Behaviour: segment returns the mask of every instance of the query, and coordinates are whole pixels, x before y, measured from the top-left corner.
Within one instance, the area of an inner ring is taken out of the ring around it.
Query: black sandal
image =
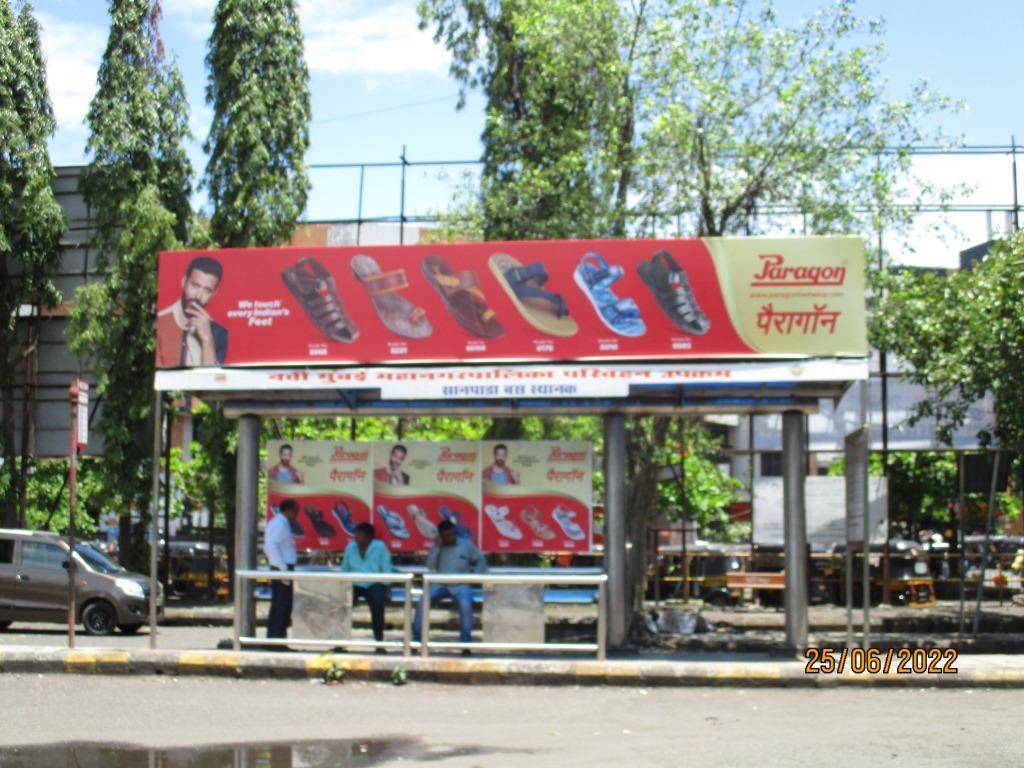
[[[663,250],[656,253],[649,262],[644,262],[638,265],[637,270],[641,278],[650,290],[669,319],[681,330],[694,335],[704,335],[711,327],[710,321],[698,305],[686,271],[677,264],[669,253]]]

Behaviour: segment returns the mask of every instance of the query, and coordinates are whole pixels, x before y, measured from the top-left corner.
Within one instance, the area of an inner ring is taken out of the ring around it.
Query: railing
[[[607,575],[532,574],[449,574],[424,573],[419,650],[422,657],[428,657],[431,649],[460,649],[518,651],[595,652],[599,661],[604,661],[606,657],[607,595]],[[453,584],[550,585],[588,586],[598,586],[598,609],[597,638],[595,643],[556,643],[432,641],[429,637],[430,593],[432,585],[448,585]]]
[[[235,593],[233,639],[233,647],[237,652],[244,645],[279,646],[302,645],[327,648],[357,646],[375,648],[401,648],[404,656],[410,656],[413,645],[411,634],[412,608],[411,596],[412,573],[356,573],[336,571],[277,571],[249,569],[241,569],[235,571]],[[362,638],[317,639],[309,638],[264,638],[240,635],[242,582],[247,579],[253,580],[318,581],[391,583],[405,585],[403,605],[403,636],[401,641],[369,640]]]

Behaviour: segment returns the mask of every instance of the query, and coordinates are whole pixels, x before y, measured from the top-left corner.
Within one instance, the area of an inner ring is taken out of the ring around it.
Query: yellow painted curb
[[[769,680],[773,681],[782,679],[782,670],[777,667],[762,668],[739,667],[717,667],[714,671],[713,678],[721,680],[727,679],[754,680]]]
[[[992,671],[976,672],[971,675],[971,680],[975,683],[1003,685],[1009,683],[1024,683],[1024,670],[990,670]]]
[[[241,665],[240,654],[230,653],[183,652],[178,655],[177,662],[178,667],[196,668],[231,669],[237,670]]]
[[[129,651],[119,651],[115,650],[98,652],[90,651],[69,650],[65,657],[65,665],[68,672],[80,671],[84,669],[95,669],[100,666],[123,666],[127,667],[130,663],[131,657]]]

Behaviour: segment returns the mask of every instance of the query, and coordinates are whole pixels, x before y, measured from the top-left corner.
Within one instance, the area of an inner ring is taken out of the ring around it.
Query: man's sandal
[[[331,340],[343,343],[351,343],[359,337],[359,330],[346,313],[338,292],[334,277],[316,260],[311,257],[302,257],[294,265],[284,269],[281,276],[283,282],[297,300],[315,326]]]

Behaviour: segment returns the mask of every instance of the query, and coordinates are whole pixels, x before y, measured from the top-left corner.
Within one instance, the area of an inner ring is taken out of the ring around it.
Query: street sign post
[[[76,609],[75,592],[75,565],[74,554],[76,545],[75,538],[77,495],[77,462],[78,452],[86,447],[88,440],[88,406],[89,386],[87,382],[76,378],[69,388],[71,408],[70,448],[69,457],[69,524],[68,531],[69,553],[67,564],[68,580],[68,648],[75,648]]]

